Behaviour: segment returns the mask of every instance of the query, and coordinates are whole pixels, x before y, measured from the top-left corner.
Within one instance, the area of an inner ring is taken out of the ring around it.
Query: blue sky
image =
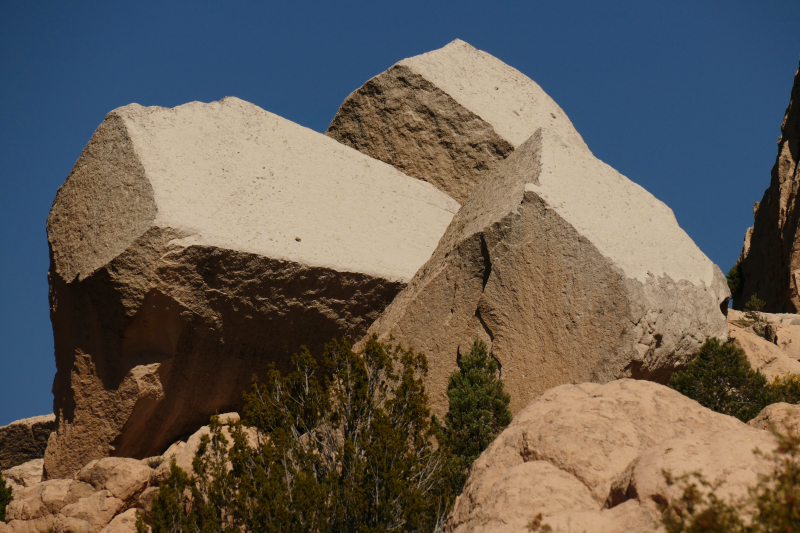
[[[563,108],[596,155],[664,201],[699,247],[726,272],[739,254],[744,231],[752,222],[752,208],[768,185],[781,123],[800,55],[800,4],[797,0],[723,1],[620,1],[420,2],[255,2],[242,0],[234,2],[0,2],[0,359],[0,424],[52,411],[51,385],[55,370],[48,301],[46,219],[55,194],[93,132],[110,110],[132,102],[171,107],[195,100],[207,102],[233,95],[322,133],[346,96],[367,80],[401,59],[441,47],[457,37],[490,53],[534,79]]]

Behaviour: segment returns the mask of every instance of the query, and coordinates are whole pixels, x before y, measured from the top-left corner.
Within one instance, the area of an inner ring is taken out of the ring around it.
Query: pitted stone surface
[[[564,383],[605,382],[627,376],[665,381],[674,370],[687,363],[707,337],[727,338],[727,325],[724,313],[730,293],[723,273],[699,249],[678,224],[671,210],[649,193],[597,159],[581,146],[575,147],[551,131],[540,129],[495,169],[495,174],[480,183],[454,218],[429,260],[368,331],[385,339],[390,337],[428,355],[430,371],[426,383],[434,411],[442,415],[447,410],[446,386],[460,356],[477,337],[488,343],[501,366],[501,376],[512,399],[511,410],[518,411],[544,390]]]
[[[208,104],[195,102],[171,109],[132,104],[111,112],[92,137],[55,199],[47,224],[52,261],[49,274],[57,369],[54,387],[57,429],[50,439],[45,458],[45,477],[71,477],[90,460],[110,456],[142,458],[161,454],[175,439],[198,429],[215,413],[237,410],[253,374],[264,373],[272,361],[282,369],[302,343],[315,352],[333,337],[358,338],[430,255],[459,205],[435,188],[337,142],[233,97]]]
[[[44,455],[49,436],[55,427],[55,415],[49,414],[15,421],[5,426],[0,427],[0,470],[8,469],[35,459],[41,459]]]
[[[443,48],[400,61],[385,72],[369,80],[344,101],[325,134],[349,146],[395,166],[409,175],[431,183],[462,204],[489,169],[523,143],[540,127],[547,127],[576,147],[588,148],[562,109],[532,80],[514,68],[460,40],[455,40]]]

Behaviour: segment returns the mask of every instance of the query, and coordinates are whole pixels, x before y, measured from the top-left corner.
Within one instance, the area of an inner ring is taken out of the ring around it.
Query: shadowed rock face
[[[501,366],[501,376],[511,397],[511,408],[515,413],[543,391],[563,383],[605,382],[626,376],[665,381],[674,369],[684,366],[708,336],[727,338],[726,310],[729,293],[723,274],[679,227],[670,208],[593,156],[583,145],[570,145],[551,131],[541,129],[497,167],[494,174],[481,181],[454,218],[431,258],[368,331],[427,353],[430,371],[426,384],[435,413],[442,414],[447,410],[446,386],[460,356],[478,336],[488,343]]]
[[[283,369],[302,343],[317,351],[334,336],[359,337],[429,256],[458,206],[453,200],[432,187],[321,135],[232,97],[210,104],[193,103],[171,109],[130,105],[113,111],[99,127],[57,195],[47,223],[52,263],[49,274],[57,369],[54,387],[57,428],[49,442],[45,459],[45,477],[70,477],[89,461],[107,456],[144,457],[160,454],[176,437],[197,430],[213,413],[236,410],[253,374],[263,374],[272,362]]]
[[[55,426],[55,416],[51,414],[19,420],[5,426],[0,427],[0,470],[8,469],[35,459],[41,459],[44,454],[48,439]]]
[[[741,310],[754,293],[766,303],[764,311],[776,313],[800,313],[800,234],[798,230],[800,223],[800,209],[797,204],[800,187],[800,69],[795,75],[789,106],[785,114],[778,143],[778,155],[771,173],[771,182],[762,199],[754,209],[755,222],[753,227],[747,230],[742,254],[740,258],[744,281],[742,297],[734,302],[734,307]]]
[[[431,183],[462,204],[487,171],[525,141],[540,127],[547,127],[571,143],[586,146],[564,112],[534,81],[496,58],[458,39],[441,49],[400,61],[385,72],[369,80],[345,100],[327,130],[327,135],[370,156],[390,164],[409,175]]]

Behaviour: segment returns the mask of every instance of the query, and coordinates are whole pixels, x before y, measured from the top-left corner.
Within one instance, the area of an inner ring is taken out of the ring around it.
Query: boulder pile
[[[239,99],[227,98],[211,104],[191,103],[172,109],[129,105],[111,112],[100,125],[55,198],[47,226],[52,261],[49,274],[57,369],[53,390],[57,426],[45,453],[45,478],[70,477],[90,460],[110,456],[145,458],[162,452],[175,438],[194,431],[214,413],[238,409],[253,374],[264,374],[272,362],[285,369],[289,358],[303,343],[316,353],[333,337],[359,337],[430,255],[459,204],[430,185],[407,176],[388,165]]]
[[[681,498],[681,486],[667,484],[663,471],[679,476],[700,471],[709,482],[726,481],[717,494],[724,498],[744,496],[760,475],[769,473],[769,461],[753,451],[757,448],[767,454],[776,448],[774,437],[767,431],[749,426],[732,417],[713,412],[673,390],[651,382],[624,379],[606,384],[563,385],[546,392],[523,409],[474,464],[463,493],[457,500],[445,530],[450,533],[521,532],[538,515],[556,532],[617,533],[658,531],[659,507]]]
[[[765,335],[757,336],[738,312],[728,312],[730,293],[725,277],[680,227],[670,208],[593,155],[562,109],[534,81],[494,57],[457,40],[441,49],[401,61],[349,94],[323,136],[236,98],[164,108],[132,104],[112,111],[98,127],[54,200],[48,220],[50,302],[55,344],[54,414],[0,427],[0,469],[15,494],[0,533],[43,532],[132,533],[138,516],[148,520],[158,485],[167,479],[171,461],[188,471],[211,416],[223,411],[222,424],[235,423],[252,376],[289,368],[290,356],[305,344],[315,356],[334,336],[362,343],[373,334],[428,355],[427,391],[434,413],[446,413],[448,379],[476,338],[486,341],[496,360],[516,418],[475,464],[445,528],[449,533],[521,531],[538,515],[556,531],[653,531],[660,507],[679,495],[661,474],[701,471],[712,481],[726,476],[724,495],[742,495],[767,465],[753,450],[774,447],[768,424],[797,428],[791,406],[770,406],[748,425],[709,410],[661,384],[687,364],[707,337],[735,338],[754,366],[771,378],[800,370],[800,321],[795,314],[766,315]],[[800,136],[797,76],[772,179],[742,257],[746,296],[757,291],[773,311],[796,311],[792,256],[799,214],[776,206],[794,205]],[[756,274],[781,249],[781,265],[761,280]]]

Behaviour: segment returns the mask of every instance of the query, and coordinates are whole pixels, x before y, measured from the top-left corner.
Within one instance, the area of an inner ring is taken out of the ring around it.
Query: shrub
[[[766,338],[766,320],[760,312],[765,305],[764,301],[759,299],[756,294],[753,294],[750,299],[744,307],[746,316],[738,321],[738,325],[739,325],[745,328],[752,328],[752,331],[757,335]]]
[[[753,370],[743,350],[732,339],[722,344],[717,338],[709,338],[701,347],[697,355],[684,371],[674,373],[670,379],[669,386],[712,410],[733,416],[745,422],[755,417],[767,405],[776,401],[775,389],[768,386],[766,378],[760,373]]]
[[[152,508],[153,533],[192,531],[294,531],[337,532],[432,531],[440,528],[453,499],[446,473],[447,450],[436,442],[422,379],[428,369],[425,355],[382,343],[374,336],[360,353],[354,353],[348,342],[332,342],[325,348],[321,369],[306,348],[292,358],[293,370],[285,377],[273,368],[264,384],[254,380],[252,388],[245,396],[245,423],[256,430],[258,445],[251,448],[241,422],[229,427],[232,443],[227,440],[218,419],[212,419],[210,435],[203,437],[189,477],[173,465],[168,483],[162,486]]]
[[[668,533],[735,532],[760,533],[800,531],[800,436],[791,434],[787,435],[774,432],[779,443],[776,451],[765,456],[772,462],[772,471],[767,475],[761,475],[757,484],[749,489],[748,496],[741,501],[726,502],[714,494],[721,484],[710,484],[699,473],[674,479],[668,473],[664,474],[668,484],[682,483],[682,497],[662,511],[662,523]],[[697,482],[690,481],[693,476]]]
[[[5,514],[7,505],[11,502],[12,498],[12,491],[10,487],[8,487],[1,473],[0,476],[0,522],[5,522]]]
[[[744,279],[741,264],[737,259],[736,264],[729,270],[726,276],[727,281],[733,300],[737,302],[741,297],[744,284]]]
[[[505,392],[503,383],[500,379],[498,365],[483,341],[476,339],[468,353],[459,362],[460,368],[451,375],[447,389],[449,401],[449,412],[444,416],[443,441],[451,456],[448,467],[452,489],[456,495],[461,492],[466,481],[471,465],[497,436],[511,422],[512,416],[508,408],[511,397]]]

